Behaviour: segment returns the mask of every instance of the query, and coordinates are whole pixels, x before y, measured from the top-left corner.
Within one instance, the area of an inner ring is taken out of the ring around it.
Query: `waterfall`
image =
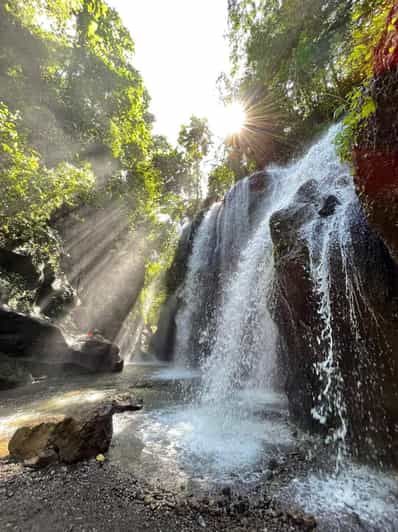
[[[178,366],[185,366],[189,365],[198,347],[194,345],[193,338],[194,328],[198,326],[196,322],[203,307],[206,292],[208,287],[206,286],[207,274],[211,265],[212,252],[215,246],[215,230],[217,223],[220,205],[216,202],[205,215],[197,230],[195,237],[191,254],[189,258],[186,279],[183,286],[182,293],[180,297],[182,304],[177,314],[176,319],[177,326],[176,335],[175,360]]]
[[[249,223],[249,183],[247,177],[237,183],[226,195],[222,203],[213,204],[202,220],[196,233],[191,254],[189,258],[186,278],[180,295],[181,307],[176,318],[177,325],[175,351],[175,360],[178,366],[186,366],[191,364],[193,360],[200,360],[207,344],[211,341],[215,317],[214,312],[217,302],[219,279],[227,277],[239,255],[240,249],[248,235]]]
[[[248,235],[249,227],[249,182],[248,178],[244,178],[228,191],[225,197],[219,214],[217,226],[217,246],[216,250],[219,254],[221,272],[225,277],[231,271],[239,256],[242,247]]]
[[[348,167],[340,162],[335,150],[334,139],[341,126],[332,126],[324,136],[308,150],[302,158],[287,166],[270,166],[264,172],[265,192],[252,191],[250,178],[246,178],[235,185],[226,195],[222,203],[213,205],[204,218],[197,232],[182,294],[183,305],[177,317],[176,357],[178,362],[195,360],[200,367],[203,379],[199,397],[200,403],[224,407],[237,391],[256,388],[272,390],[283,385],[278,379],[277,355],[280,344],[279,329],[274,320],[275,254],[272,231],[274,216],[292,210],[308,209],[300,220],[298,234],[308,252],[306,275],[311,279],[318,332],[310,331],[310,335],[318,334],[315,348],[309,336],[310,347],[317,352],[310,369],[318,380],[318,391],[312,399],[312,407],[308,413],[320,425],[333,429],[330,439],[337,443],[339,464],[346,453],[346,442],[349,426],[346,401],[344,395],[345,383],[340,365],[342,344],[335,329],[335,297],[332,293],[334,282],[333,262],[338,256],[345,280],[345,295],[353,330],[353,345],[360,336],[358,327],[359,297],[367,304],[350,265],[350,257],[354,253],[350,239],[350,231],[358,216],[358,201]],[[209,282],[209,270],[212,276]]]
[[[261,207],[260,224],[247,244],[240,249],[239,258],[236,269],[225,282],[222,291],[222,305],[217,311],[219,318],[211,355],[203,361],[204,382],[202,393],[202,399],[216,404],[222,402],[237,389],[246,385],[272,388],[275,382],[275,362],[277,338],[277,330],[270,313],[270,299],[274,282],[273,247],[270,231],[270,219],[274,213],[287,207],[301,186],[310,179],[322,182],[323,186],[329,186],[329,182],[348,175],[348,169],[338,162],[333,142],[336,132],[336,126],[298,162],[288,167],[272,167],[267,169],[267,178],[270,182]],[[325,363],[318,368],[319,373],[331,371],[330,366],[334,364],[330,358],[333,345],[325,356]],[[320,264],[326,266],[324,259],[328,252],[327,233],[332,229],[326,229]],[[325,286],[318,282],[319,292],[326,296]],[[326,314],[326,303],[321,310]],[[329,390],[324,391],[327,398]]]

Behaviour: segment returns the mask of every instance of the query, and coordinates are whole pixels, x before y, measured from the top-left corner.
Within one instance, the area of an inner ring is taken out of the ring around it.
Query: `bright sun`
[[[220,107],[214,117],[210,121],[210,125],[213,131],[218,135],[224,138],[240,132],[244,127],[246,120],[246,113],[242,104],[238,102],[234,102],[224,107]]]

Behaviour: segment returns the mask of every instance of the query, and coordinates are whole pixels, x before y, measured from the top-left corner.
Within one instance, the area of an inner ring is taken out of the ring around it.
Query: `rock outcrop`
[[[204,212],[201,212],[193,221],[185,226],[181,235],[175,254],[173,262],[166,274],[166,288],[168,297],[162,308],[159,318],[157,329],[151,338],[149,344],[149,349],[160,361],[168,361],[172,360],[175,340],[176,328],[175,319],[180,305],[179,296],[179,290],[184,280],[187,270],[189,257],[192,251],[193,242],[196,231],[203,217]]]
[[[370,227],[354,194],[341,206],[339,201],[332,200],[316,182],[310,180],[301,187],[291,203],[285,209],[275,212],[271,220],[271,229],[274,246],[276,281],[273,312],[280,333],[279,360],[292,417],[305,429],[326,433],[339,430],[342,437],[347,430],[347,439],[355,454],[368,461],[391,463],[398,466],[398,441],[396,428],[398,421],[398,270],[381,239]],[[319,407],[322,403],[325,419],[321,419]]]
[[[38,287],[40,283],[40,275],[34,265],[30,256],[15,252],[4,248],[0,248],[0,268],[9,274],[15,274],[19,275],[25,279],[27,288],[33,289]]]
[[[371,225],[379,234],[387,246],[394,260],[398,263],[398,88],[398,16],[398,6],[395,5],[391,10],[384,33],[375,52],[374,69],[374,78],[371,83],[369,94],[375,104],[375,111],[361,127],[356,147],[354,151],[355,169],[355,182],[357,191],[365,212]]]
[[[123,362],[119,355],[119,350],[118,346],[100,337],[83,337],[66,339],[60,328],[49,321],[29,316],[12,311],[4,307],[0,307],[0,353],[6,354],[8,358],[27,366],[34,373],[36,369],[41,373],[55,373],[65,369],[77,372],[93,373],[121,371],[123,367]]]
[[[109,448],[113,434],[113,427],[112,416],[119,413],[138,410],[142,409],[142,403],[138,403],[128,396],[119,396],[109,402],[87,410],[76,416],[60,416],[47,422],[20,428],[15,432],[8,445],[10,456],[26,465],[39,467],[58,462],[69,464],[94,457],[101,453],[105,453]]]
[[[61,318],[71,309],[76,302],[76,293],[62,272],[56,271],[52,265],[48,263],[36,264],[32,256],[22,251],[15,251],[0,247],[0,304],[8,305],[10,301],[14,307],[19,309],[36,308],[46,317],[55,318]]]

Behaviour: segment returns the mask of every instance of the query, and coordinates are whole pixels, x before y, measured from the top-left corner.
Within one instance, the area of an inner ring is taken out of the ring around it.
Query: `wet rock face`
[[[303,428],[327,433],[329,429],[337,429],[342,420],[338,417],[342,413],[347,423],[347,439],[351,444],[354,454],[367,461],[381,461],[398,465],[398,442],[396,428],[398,421],[398,270],[381,239],[372,231],[355,196],[349,204],[343,207],[323,196],[316,183],[308,180],[287,208],[274,214],[271,220],[271,229],[274,246],[276,278],[273,313],[280,332],[279,360],[292,416]],[[324,320],[321,314],[321,297],[311,261],[312,245],[308,237],[309,225],[316,236],[324,231],[325,224],[332,228],[328,253],[322,259],[327,262],[329,291],[331,344],[327,340]],[[335,404],[329,407],[327,422],[323,425],[316,420],[311,412],[319,403],[326,385],[317,369],[332,345],[335,370],[330,391],[331,403],[341,402],[339,411]],[[344,221],[344,238],[339,231],[339,219]],[[333,206],[326,217],[322,210],[328,204]]]
[[[181,235],[175,254],[173,262],[166,274],[166,286],[169,296],[162,308],[158,323],[157,330],[150,340],[149,345],[150,351],[154,353],[159,360],[166,361],[172,361],[176,334],[176,326],[175,319],[181,303],[179,296],[187,271],[189,258],[192,252],[194,238],[197,230],[203,218],[205,211],[203,210],[196,216],[194,220],[185,227]]]
[[[53,373],[61,370],[68,369],[78,372],[108,372],[121,371],[123,367],[123,362],[120,357],[118,346],[100,337],[83,337],[74,339],[74,342],[68,343],[59,327],[50,322],[15,312],[0,306],[0,353],[5,353],[10,358],[21,363],[21,365],[28,365],[30,370],[34,372],[36,368],[45,373],[49,371]]]
[[[355,170],[355,181],[357,192],[370,224],[379,234],[384,241],[395,261],[398,262],[398,233],[397,229],[398,217],[398,70],[380,75],[374,79],[371,88],[371,94],[376,106],[376,111],[361,132],[357,147],[354,152]]]
[[[172,294],[162,307],[157,327],[156,333],[151,338],[149,344],[150,351],[154,353],[159,360],[170,362],[172,360],[176,333],[176,326],[175,319],[178,309],[178,300],[176,294]]]
[[[398,219],[398,46],[398,7],[395,2],[389,14],[385,28],[374,54],[374,77],[370,89],[370,95],[375,105],[376,110],[362,126],[354,153],[355,169],[355,183],[360,200],[371,225],[381,236],[388,248],[395,261],[398,262],[398,233],[397,229]]]
[[[314,399],[319,393],[320,389],[314,368],[314,363],[317,359],[316,344],[312,345],[316,337],[320,334],[321,326],[317,319],[317,308],[318,302],[309,266],[310,254],[308,243],[301,233],[302,227],[317,216],[317,205],[322,202],[317,182],[310,180],[298,190],[294,203],[289,207],[275,213],[270,220],[271,232],[274,248],[276,278],[275,293],[274,316],[279,329],[279,362],[283,376],[291,414],[307,430],[314,430],[317,424],[311,414],[311,410],[314,406]]]

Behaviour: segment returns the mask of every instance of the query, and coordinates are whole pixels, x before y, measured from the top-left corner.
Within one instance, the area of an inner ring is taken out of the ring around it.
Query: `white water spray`
[[[192,353],[189,351],[195,347],[192,344],[192,331],[195,326],[195,318],[200,308],[205,289],[202,277],[209,265],[209,261],[212,251],[212,240],[214,237],[220,206],[217,202],[211,208],[204,217],[198,229],[194,240],[192,252],[189,259],[186,279],[183,288],[181,296],[182,304],[176,319],[177,325],[176,340],[175,361],[178,366],[188,366]]]

